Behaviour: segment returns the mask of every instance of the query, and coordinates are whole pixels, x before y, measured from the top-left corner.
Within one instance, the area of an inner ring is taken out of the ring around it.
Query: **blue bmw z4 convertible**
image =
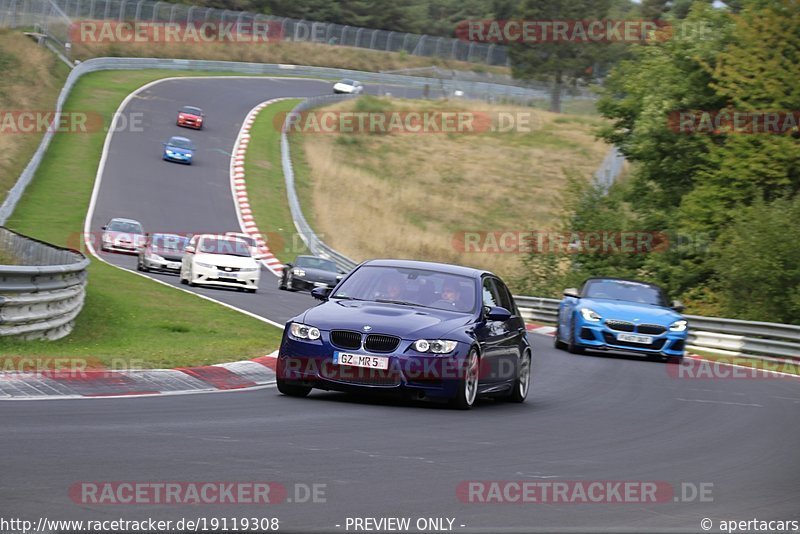
[[[195,147],[190,139],[178,136],[173,136],[163,145],[164,147],[162,155],[162,159],[191,165],[194,153]]]
[[[277,367],[277,387],[284,395],[305,397],[313,388],[344,391],[396,391],[417,399],[448,400],[455,408],[470,409],[479,395],[502,397],[514,402],[524,402],[531,382],[531,348],[526,336],[525,324],[508,289],[501,279],[489,272],[445,264],[400,260],[370,260],[358,266],[333,288],[315,288],[311,294],[323,302],[287,322],[279,352]]]
[[[608,278],[591,278],[585,281],[580,291],[573,288],[564,290],[564,297],[560,304],[557,327],[554,340],[555,348],[566,349],[572,353],[580,353],[587,349],[634,352],[640,354],[661,356],[671,363],[681,363],[688,332],[688,321],[678,313],[683,310],[682,303],[675,301],[668,305],[664,292],[656,285],[637,281]]]

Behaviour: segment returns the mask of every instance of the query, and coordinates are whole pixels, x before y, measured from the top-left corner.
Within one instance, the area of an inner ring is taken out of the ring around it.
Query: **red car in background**
[[[184,106],[179,112],[177,119],[177,125],[181,127],[193,128],[199,130],[203,128],[204,115],[203,111],[199,108],[191,106]]]

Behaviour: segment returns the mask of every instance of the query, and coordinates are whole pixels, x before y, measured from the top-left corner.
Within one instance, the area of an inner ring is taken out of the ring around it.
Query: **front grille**
[[[335,366],[322,366],[319,373],[321,377],[338,382],[355,385],[378,386],[388,387],[401,385],[400,376],[398,372],[391,369],[385,370],[345,366]]]
[[[603,335],[606,344],[622,347],[626,347],[653,350],[661,350],[666,340],[667,339],[656,339],[653,343],[649,344],[636,343],[617,340],[615,336],[605,331]]]
[[[355,350],[361,348],[361,334],[357,332],[342,330],[332,330],[331,332],[330,339],[332,344],[340,348]]]
[[[642,324],[637,326],[637,332],[642,334],[657,335],[663,334],[666,330],[666,327],[660,325],[648,324]]]
[[[634,332],[634,327],[633,323],[625,321],[613,320],[607,320],[605,324],[611,329],[614,330],[626,332]]]
[[[241,271],[241,268],[233,267],[228,267],[218,266],[216,267],[219,271],[224,272],[237,272]]]
[[[371,334],[366,337],[366,340],[364,346],[368,351],[383,353],[393,352],[398,346],[400,342],[400,338],[392,336],[377,334]]]

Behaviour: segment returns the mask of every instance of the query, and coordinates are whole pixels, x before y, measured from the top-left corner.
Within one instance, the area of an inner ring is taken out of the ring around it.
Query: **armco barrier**
[[[89,260],[80,253],[54,246],[26,237],[0,226],[0,253],[14,259],[14,265],[0,265],[0,336],[12,336],[27,339],[58,339],[69,334],[83,305]]]

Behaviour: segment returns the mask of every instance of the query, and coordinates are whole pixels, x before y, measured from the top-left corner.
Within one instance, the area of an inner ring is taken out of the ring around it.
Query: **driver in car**
[[[460,307],[460,289],[457,284],[450,282],[444,282],[440,295],[440,299],[434,302],[432,306],[445,309],[455,309]]]

